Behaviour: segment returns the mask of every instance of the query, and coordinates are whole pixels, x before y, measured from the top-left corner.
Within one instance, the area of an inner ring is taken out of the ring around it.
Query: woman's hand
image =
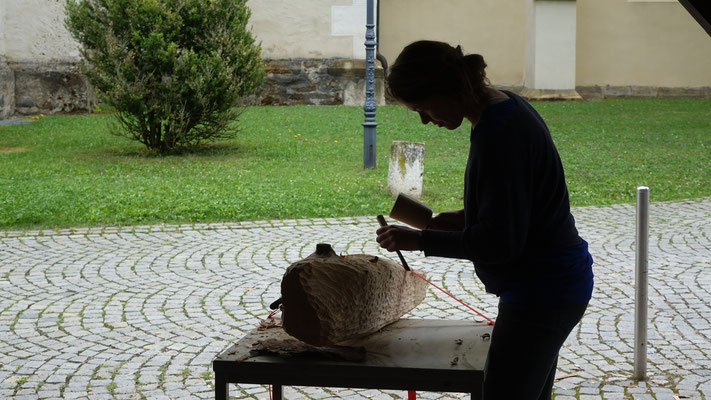
[[[419,250],[419,244],[421,235],[421,231],[406,227],[397,225],[390,225],[380,228],[376,231],[377,237],[377,241],[381,247],[387,249],[388,251],[405,250]]]
[[[465,222],[464,213],[464,209],[461,210],[442,212],[433,217],[428,225],[427,229],[447,231],[460,231],[464,229]]]

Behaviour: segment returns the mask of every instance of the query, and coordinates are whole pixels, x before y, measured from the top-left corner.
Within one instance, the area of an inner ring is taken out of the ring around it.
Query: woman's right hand
[[[460,231],[464,229],[465,222],[464,211],[462,208],[461,210],[441,212],[432,218],[426,229],[448,231]]]

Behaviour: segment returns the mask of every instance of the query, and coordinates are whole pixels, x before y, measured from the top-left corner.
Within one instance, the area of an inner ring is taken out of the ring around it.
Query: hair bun
[[[463,57],[463,61],[464,65],[472,71],[477,79],[472,79],[472,84],[475,88],[486,84],[486,76],[485,69],[487,65],[482,55],[478,54],[469,54]]]
[[[477,67],[477,69],[482,69],[486,67],[486,64],[482,55],[478,54],[467,54],[469,55],[463,56],[463,57],[466,64],[473,67]]]

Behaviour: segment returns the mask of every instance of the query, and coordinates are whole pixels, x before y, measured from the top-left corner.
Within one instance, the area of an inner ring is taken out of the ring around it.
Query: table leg
[[[225,374],[215,374],[215,400],[229,400],[229,384],[226,380]]]
[[[283,398],[283,389],[281,384],[274,384],[272,385],[273,391],[273,400],[282,400]]]

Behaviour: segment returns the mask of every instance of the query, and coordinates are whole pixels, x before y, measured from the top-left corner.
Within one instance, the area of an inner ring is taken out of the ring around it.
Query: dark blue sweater
[[[476,272],[488,291],[500,296],[504,302],[532,304],[550,304],[565,305],[586,303],[590,299],[593,285],[592,260],[585,241],[580,238],[570,211],[569,199],[562,164],[548,129],[541,117],[525,100],[513,93],[505,92],[512,99],[487,107],[471,133],[471,142],[464,184],[465,230],[456,232],[429,230],[423,231],[420,246],[427,256],[435,256],[468,259],[474,262]]]

